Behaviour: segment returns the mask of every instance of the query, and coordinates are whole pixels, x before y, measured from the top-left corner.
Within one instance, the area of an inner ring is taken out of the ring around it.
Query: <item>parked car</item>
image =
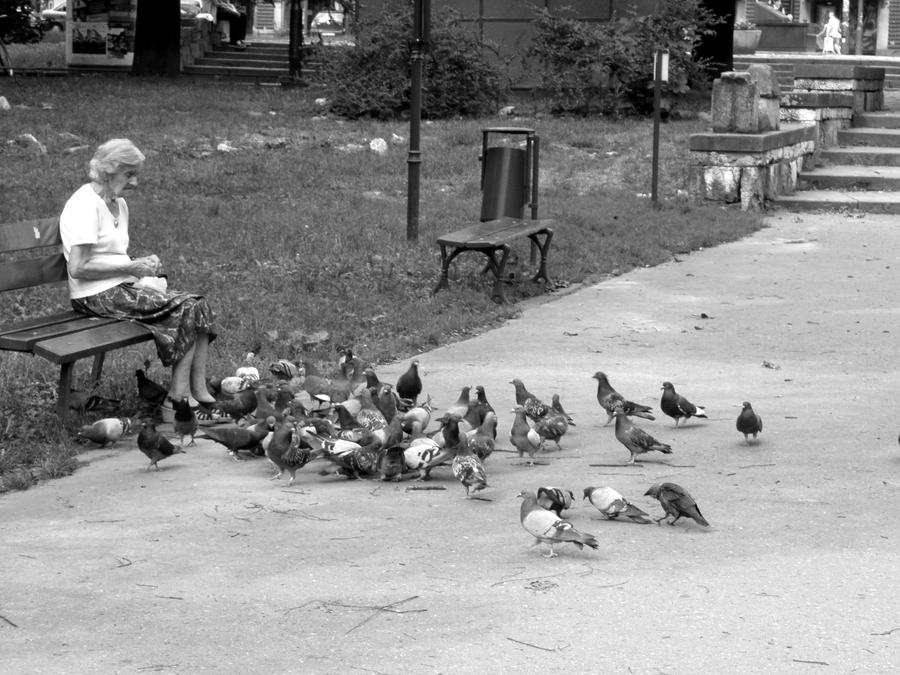
[[[355,40],[347,28],[347,18],[344,12],[329,10],[319,12],[313,16],[309,29],[311,42],[329,46],[350,46],[355,45]]]
[[[40,16],[43,29],[45,32],[56,31],[61,31],[65,30],[66,20],[66,14],[67,0],[60,0],[52,5],[51,7],[42,11]]]

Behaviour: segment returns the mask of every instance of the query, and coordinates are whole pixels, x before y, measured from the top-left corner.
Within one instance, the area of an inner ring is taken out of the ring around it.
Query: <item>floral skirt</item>
[[[212,341],[216,334],[214,314],[202,295],[170,290],[163,293],[125,283],[91,296],[71,300],[72,307],[80,313],[131,321],[146,327],[153,334],[159,358],[165,366],[171,366],[182,359],[193,346],[199,333],[206,333]]]

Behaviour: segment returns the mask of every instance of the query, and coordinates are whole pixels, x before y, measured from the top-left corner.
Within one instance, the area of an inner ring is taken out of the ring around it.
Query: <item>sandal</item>
[[[201,403],[193,409],[196,417],[200,426],[206,426],[230,422],[231,420],[229,416],[213,409],[208,405]]]

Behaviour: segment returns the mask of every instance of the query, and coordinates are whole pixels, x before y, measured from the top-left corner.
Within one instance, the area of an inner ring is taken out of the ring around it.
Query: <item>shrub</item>
[[[377,119],[394,119],[408,111],[410,103],[410,60],[413,35],[412,4],[409,0],[393,0],[381,13],[358,24],[357,45],[346,49],[325,49],[327,84],[332,90],[331,111],[349,118],[373,117]],[[478,116],[493,111],[505,94],[503,74],[490,58],[489,48],[481,44],[476,34],[463,25],[458,14],[451,9],[441,8],[432,15],[429,45],[424,57],[422,116],[433,119]]]
[[[28,43],[39,42],[43,35],[38,19],[35,15],[31,0],[0,0],[0,40],[4,43]]]
[[[694,60],[692,51],[702,35],[710,33],[716,19],[698,0],[670,0],[662,4],[658,13],[617,17],[606,23],[590,23],[542,9],[537,12],[535,22],[536,36],[529,54],[537,59],[541,85],[550,97],[553,112],[596,113],[645,113],[652,109],[654,52],[657,48],[669,50],[669,82],[663,84],[666,96],[677,96],[689,93],[691,86],[707,82],[706,63]]]

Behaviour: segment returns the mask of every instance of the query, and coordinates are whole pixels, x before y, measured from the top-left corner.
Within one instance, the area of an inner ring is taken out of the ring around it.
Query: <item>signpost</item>
[[[658,206],[658,175],[659,153],[659,137],[661,94],[661,86],[663,82],[668,82],[669,51],[657,49],[654,55],[654,111],[653,134],[651,199],[654,206]]]
[[[430,13],[430,0],[415,0],[413,25],[414,35],[411,53],[411,72],[410,130],[408,160],[407,240],[414,241],[418,239],[421,159],[420,140],[423,67],[424,52],[427,48],[429,37]]]

